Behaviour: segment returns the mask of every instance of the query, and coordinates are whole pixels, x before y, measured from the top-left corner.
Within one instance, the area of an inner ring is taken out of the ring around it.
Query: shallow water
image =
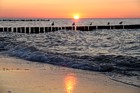
[[[122,77],[126,76],[128,78],[137,78],[134,80],[135,79],[130,79],[130,81],[125,81],[121,79],[123,82],[138,86],[140,86],[140,83],[139,83],[135,81],[140,80],[140,47],[140,29],[123,29],[117,30],[114,29],[110,30],[105,30],[87,31],[81,32],[83,31],[65,31],[63,30],[54,32],[35,34],[13,33],[4,32],[0,33],[0,54],[3,55],[13,56],[21,58],[27,60],[57,65],[79,69],[94,71],[105,72],[107,75],[112,77],[113,79],[118,80],[118,77],[122,76]],[[44,23],[36,22],[32,25],[38,24],[42,26],[44,25]],[[13,23],[9,22],[9,26],[13,26],[17,23]],[[19,25],[24,25],[24,22],[17,22],[19,27]],[[31,26],[31,24],[26,22],[25,23],[25,24]],[[5,23],[7,22],[3,23],[5,24],[1,23],[3,26],[8,24]],[[131,21],[127,23],[131,24]],[[84,21],[87,22],[91,22],[89,21]],[[111,21],[115,22],[114,20]],[[139,20],[136,21],[139,22]]]
[[[45,64],[34,62],[32,62],[24,60],[11,57],[0,56],[0,93],[129,93],[139,93],[140,88],[124,84],[111,80],[106,76],[102,74],[95,72],[86,71],[82,70],[78,70],[70,68],[63,67],[50,65],[49,64]]]

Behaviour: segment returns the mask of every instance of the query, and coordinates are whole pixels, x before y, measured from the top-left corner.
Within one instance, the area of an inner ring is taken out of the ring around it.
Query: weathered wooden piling
[[[8,27],[4,27],[4,31],[7,32],[8,31]]]
[[[13,27],[13,32],[16,32],[16,27]]]
[[[20,27],[18,27],[17,30],[18,33],[20,33]]]
[[[71,26],[57,27],[53,26],[51,27],[0,27],[0,32],[11,32],[26,33],[42,33],[54,31],[63,30],[71,30],[86,31],[91,31],[99,29],[140,29],[140,24],[136,24],[138,25],[112,25],[98,26]]]
[[[25,27],[25,29],[26,33],[30,33],[30,28],[29,27]]]
[[[31,33],[40,33],[40,28],[38,27],[32,27]]]
[[[58,27],[58,30],[62,30],[62,27]]]
[[[45,27],[45,32],[49,32],[48,27]]]
[[[44,33],[45,31],[44,32],[44,27],[40,27],[40,33]]]
[[[140,29],[140,25],[124,25],[124,29]]]
[[[7,30],[7,32],[11,32],[11,27],[8,27]]]
[[[22,33],[26,33],[25,27],[20,28],[22,29]]]
[[[3,32],[3,27],[0,27],[0,32]]]
[[[64,30],[74,30],[75,29],[73,25],[72,27],[70,26],[67,27],[66,26]]]
[[[31,28],[30,31],[31,29],[30,33],[35,33],[35,27],[31,27]]]

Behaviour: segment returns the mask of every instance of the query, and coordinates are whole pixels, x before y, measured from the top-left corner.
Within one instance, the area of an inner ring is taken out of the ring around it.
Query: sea
[[[0,32],[0,54],[9,57],[14,57],[33,62],[39,62],[45,64],[50,64],[60,66],[77,69],[83,70],[94,71],[107,75],[111,79],[123,83],[138,87],[140,87],[140,29],[101,29],[99,30],[98,29],[91,31],[80,31],[66,30],[62,30],[44,33],[34,34],[19,33],[7,32]],[[29,20],[23,21],[24,20],[18,21],[4,21],[0,20],[0,27],[50,27],[53,21],[55,26],[72,26],[72,23],[75,22],[76,26],[80,26],[89,25],[91,24],[96,26],[101,25],[107,25],[108,22],[110,22],[110,25],[119,25],[119,22],[123,22],[122,25],[131,25],[140,24],[140,19],[103,19],[80,19],[76,20],[72,19],[62,19],[56,18],[58,19],[50,19],[46,21],[27,21]]]

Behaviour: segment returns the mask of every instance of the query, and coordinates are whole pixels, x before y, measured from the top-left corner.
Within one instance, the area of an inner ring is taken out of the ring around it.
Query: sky
[[[0,18],[71,18],[75,15],[79,15],[81,19],[82,18],[140,18],[140,0],[0,0]]]

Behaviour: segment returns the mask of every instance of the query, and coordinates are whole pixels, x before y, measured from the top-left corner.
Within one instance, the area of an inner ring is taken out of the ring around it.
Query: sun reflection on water
[[[73,73],[69,73],[71,74],[66,75],[65,80],[65,88],[67,92],[68,93],[73,93],[73,91],[77,81],[76,77]]]

